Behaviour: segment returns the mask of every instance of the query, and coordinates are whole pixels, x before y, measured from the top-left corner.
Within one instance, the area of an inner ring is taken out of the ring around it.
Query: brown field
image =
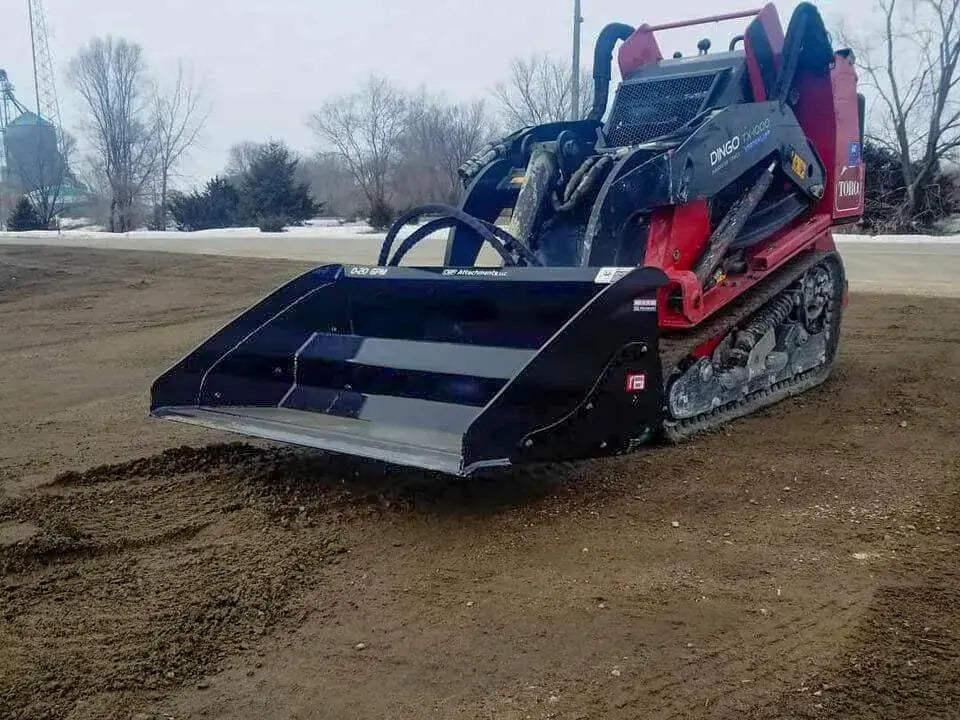
[[[960,299],[854,294],[846,314],[838,369],[826,386],[687,444],[616,459],[460,480],[255,444],[146,418],[146,397],[152,378],[231,316],[305,265],[289,261],[33,247],[0,249],[0,718],[780,718],[960,718]]]

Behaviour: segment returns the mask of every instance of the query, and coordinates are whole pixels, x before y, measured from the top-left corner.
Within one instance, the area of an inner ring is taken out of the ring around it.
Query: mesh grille
[[[688,122],[700,112],[708,96],[716,74],[702,75],[634,83],[625,83],[620,86],[605,133],[610,146],[620,146],[644,143],[672,132]]]

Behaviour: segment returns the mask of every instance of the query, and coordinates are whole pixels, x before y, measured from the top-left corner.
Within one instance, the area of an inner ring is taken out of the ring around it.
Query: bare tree
[[[368,201],[372,211],[384,210],[390,203],[390,177],[397,163],[399,141],[407,126],[409,102],[406,94],[384,78],[370,77],[360,92],[327,100],[311,118],[311,126],[322,142],[341,158]]]
[[[569,117],[573,76],[570,65],[547,55],[534,54],[525,60],[518,58],[512,61],[510,79],[498,83],[491,92],[500,106],[505,125],[513,129],[524,126],[564,121]],[[580,118],[585,117],[592,103],[592,80],[588,71],[580,70]]]
[[[259,143],[251,141],[243,141],[232,145],[228,152],[228,161],[224,172],[227,178],[233,180],[237,180],[246,174],[255,159],[265,146],[265,143]]]
[[[871,91],[881,112],[873,114],[868,138],[897,154],[900,159],[904,198],[899,225],[907,226],[915,220],[926,188],[937,179],[944,161],[957,159],[960,137],[960,101],[955,91],[960,79],[957,68],[960,57],[960,0],[876,0],[882,23],[878,31],[863,39],[844,37],[845,42],[856,49],[857,63],[862,72],[863,85]]]
[[[146,67],[141,47],[126,40],[108,37],[94,39],[76,55],[70,64],[69,76],[84,102],[87,113],[86,129],[92,152],[91,169],[103,177],[110,193],[110,207],[108,227],[111,231],[122,232],[132,229],[134,222],[134,206],[154,174],[157,164],[157,150],[149,92],[146,79]]]
[[[302,160],[298,167],[298,181],[306,183],[310,189],[312,194],[322,205],[324,215],[343,217],[358,217],[365,208],[365,199],[352,174],[340,156],[333,153],[319,153],[314,156]]]
[[[399,139],[400,160],[396,178],[397,192],[403,197],[406,204],[428,201],[456,202],[461,190],[461,183],[457,172],[461,165],[496,133],[484,101],[451,105],[441,99],[431,99],[424,96],[412,101],[405,131]]]
[[[175,81],[168,91],[156,90],[153,99],[153,124],[156,147],[157,198],[154,222],[156,229],[166,229],[169,187],[172,174],[197,141],[208,116],[207,112],[201,106],[201,87],[195,83],[192,73],[185,70],[182,64],[178,64]]]

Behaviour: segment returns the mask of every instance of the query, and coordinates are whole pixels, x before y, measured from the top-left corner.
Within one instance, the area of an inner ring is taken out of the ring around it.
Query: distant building
[[[4,180],[11,186],[25,191],[62,182],[65,170],[62,157],[58,147],[57,130],[53,124],[32,112],[26,111],[8,123],[3,132],[3,139],[6,163]]]

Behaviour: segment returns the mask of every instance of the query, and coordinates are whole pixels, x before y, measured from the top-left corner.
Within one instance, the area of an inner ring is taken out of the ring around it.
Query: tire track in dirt
[[[843,649],[825,668],[804,679],[801,685],[773,701],[754,705],[746,716],[757,718],[781,717],[810,718],[836,717],[851,718],[937,718],[956,717],[960,706],[960,565],[960,498],[955,488],[960,482],[960,472],[948,472],[942,503],[933,510],[921,512],[906,527],[908,534],[886,552],[898,560],[884,569],[882,580],[847,637]]]

